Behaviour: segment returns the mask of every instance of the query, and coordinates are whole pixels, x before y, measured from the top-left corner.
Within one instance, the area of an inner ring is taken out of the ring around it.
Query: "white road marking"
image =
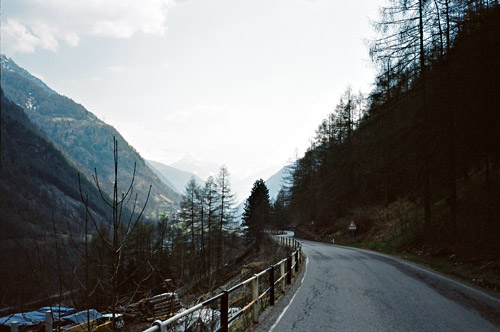
[[[307,268],[309,261],[309,260],[306,256],[306,264],[304,273],[303,277],[301,281],[301,285],[299,287],[296,292],[291,299],[289,303],[285,308],[278,318],[276,322],[272,325],[269,331],[269,332],[273,331],[273,330],[279,322],[289,307],[292,303],[295,297],[298,293],[303,284],[305,277],[307,273]]]

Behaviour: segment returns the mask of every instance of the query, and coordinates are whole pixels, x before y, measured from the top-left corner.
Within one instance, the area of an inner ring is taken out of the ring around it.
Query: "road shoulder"
[[[308,260],[306,256],[304,256],[304,263],[300,269],[299,274],[295,277],[293,282],[287,289],[285,295],[279,298],[276,302],[274,306],[267,307],[265,311],[260,314],[259,319],[259,323],[255,325],[249,327],[248,331],[262,332],[266,332],[271,330],[291,302],[293,298],[297,293],[303,282],[307,269],[307,264]]]

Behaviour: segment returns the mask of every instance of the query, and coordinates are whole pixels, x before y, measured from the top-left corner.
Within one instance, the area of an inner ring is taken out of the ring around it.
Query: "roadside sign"
[[[351,221],[349,225],[349,228],[348,229],[353,231],[358,229],[357,228],[357,227],[355,223],[353,222],[355,221]]]

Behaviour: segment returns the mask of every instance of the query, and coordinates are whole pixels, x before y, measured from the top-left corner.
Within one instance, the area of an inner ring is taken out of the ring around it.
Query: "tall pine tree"
[[[260,236],[265,227],[271,224],[271,205],[269,195],[269,191],[265,183],[261,178],[254,183],[251,194],[245,203],[244,213],[243,214],[243,225],[248,227],[247,232],[248,237],[253,241],[255,241],[258,249],[260,245],[262,237]]]

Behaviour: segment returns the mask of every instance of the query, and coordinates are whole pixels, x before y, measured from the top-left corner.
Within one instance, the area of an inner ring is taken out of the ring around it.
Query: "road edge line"
[[[298,288],[288,304],[284,309],[280,315],[277,319],[275,323],[273,324],[269,330],[269,332],[272,332],[283,316],[286,312],[289,307],[292,303],[296,295],[297,295],[301,288],[305,279],[307,272],[308,262],[309,264],[309,258],[306,257],[306,261],[304,274],[301,280],[301,284]]]

